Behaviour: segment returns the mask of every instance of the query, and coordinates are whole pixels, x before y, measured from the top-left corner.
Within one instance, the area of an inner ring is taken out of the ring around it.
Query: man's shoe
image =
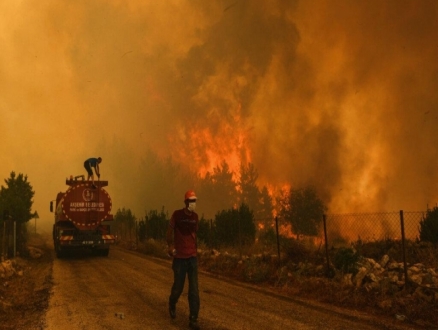
[[[200,330],[199,324],[198,323],[196,319],[190,319],[189,326],[191,329],[196,330]]]
[[[171,318],[174,319],[176,318],[176,307],[174,306],[169,305],[169,313]]]

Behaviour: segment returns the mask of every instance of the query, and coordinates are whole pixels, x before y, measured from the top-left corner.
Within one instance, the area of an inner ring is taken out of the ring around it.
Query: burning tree
[[[221,210],[229,209],[235,205],[238,199],[237,196],[236,184],[233,180],[233,173],[230,169],[228,164],[224,161],[213,169],[213,173],[207,172],[204,178],[200,178],[197,185],[195,187],[198,197],[202,196],[202,208],[207,218],[211,219],[215,213]]]
[[[249,208],[253,210],[255,219],[260,221],[262,220],[266,224],[273,220],[273,206],[272,199],[264,185],[261,191],[257,185],[258,173],[252,162],[245,165],[243,162],[240,167],[240,175],[238,185],[240,189],[240,203],[243,203],[249,206]]]
[[[306,236],[316,236],[320,233],[320,229],[326,207],[322,201],[318,196],[315,189],[309,185],[308,187],[296,189],[292,188],[287,192],[282,194],[278,201],[280,208],[279,215],[291,224],[293,232],[299,237],[303,235]]]

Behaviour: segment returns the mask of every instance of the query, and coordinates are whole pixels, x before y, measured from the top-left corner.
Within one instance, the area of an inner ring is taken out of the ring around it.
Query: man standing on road
[[[97,177],[100,178],[100,174],[99,165],[103,159],[100,157],[96,158],[90,158],[85,161],[84,164],[85,169],[87,170],[88,176],[87,180],[89,181],[91,177],[92,183],[92,187],[95,188],[97,188],[96,187],[94,183],[94,176],[92,168],[94,167]]]
[[[186,275],[189,283],[188,298],[190,314],[189,317],[189,327],[192,329],[200,329],[197,320],[200,307],[200,302],[198,286],[197,244],[196,235],[198,228],[198,214],[194,212],[197,198],[194,191],[190,190],[185,193],[184,200],[185,208],[174,211],[171,218],[167,232],[168,255],[173,257],[172,268],[174,274],[174,278],[169,299],[169,312],[172,319],[176,318],[176,305],[180,296],[183,292]]]

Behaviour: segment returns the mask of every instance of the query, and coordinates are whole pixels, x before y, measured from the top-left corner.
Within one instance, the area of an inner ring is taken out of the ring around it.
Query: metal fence
[[[419,242],[420,234],[420,222],[425,218],[425,212],[405,212],[402,210],[397,212],[364,213],[350,214],[329,214],[323,216],[323,227],[319,236],[313,238],[313,242],[320,246],[324,245],[327,268],[331,268],[331,263],[329,251],[335,251],[341,248],[368,246],[375,247],[371,250],[373,253],[373,257],[383,257],[389,250],[393,251],[393,257],[398,262],[403,263],[405,278],[408,278],[408,264],[419,263],[423,262],[422,258],[424,254],[419,253],[419,249],[414,248],[415,242]],[[287,225],[284,219],[275,218],[275,229],[277,238],[276,242],[279,260],[280,260],[281,241],[280,237],[285,235],[285,228]],[[293,230],[289,228],[289,236],[293,236]],[[433,255],[429,250],[428,256]],[[378,252],[382,254],[377,256]]]
[[[384,240],[401,241],[409,240],[414,241],[419,237],[419,226],[420,222],[424,217],[426,212],[415,212],[396,211],[392,212],[361,213],[341,214],[327,214],[323,216],[321,229],[319,235],[312,236],[311,240],[317,245],[323,244],[328,248],[336,248],[350,246],[355,242],[359,241],[364,242],[375,242]],[[267,219],[254,219],[257,229],[257,237],[259,238],[266,234],[267,229],[273,230],[276,238],[270,240],[272,246],[267,246],[268,249],[273,249],[277,250],[277,246],[281,247],[280,237],[293,238],[299,239],[290,223],[279,217]],[[214,224],[213,220],[209,220],[208,233],[204,238],[207,245],[214,247],[220,243],[215,240],[213,228]],[[241,237],[232,231],[239,230],[240,226],[229,229],[232,236],[237,237]]]
[[[350,243],[354,242],[364,244],[368,244],[378,242],[399,242],[399,251],[398,255],[399,261],[403,261],[403,266],[405,278],[408,279],[407,244],[409,242],[419,241],[420,233],[420,222],[425,216],[424,212],[405,212],[402,210],[398,212],[376,213],[351,214],[335,215],[324,215],[323,219],[324,229],[327,268],[329,269],[330,265],[329,246],[335,247],[337,243],[341,244],[346,241]],[[411,262],[422,262],[421,258],[421,254],[412,253],[415,249],[409,249]],[[394,250],[394,244],[390,247]]]
[[[365,213],[337,214],[324,214],[320,234],[311,238],[316,243],[323,243],[331,248],[335,248],[349,246],[356,241],[369,242],[387,240],[399,241],[404,240],[414,241],[419,239],[420,227],[420,221],[425,217],[425,212],[414,212],[397,211],[393,212]],[[290,224],[282,218],[277,217],[273,219],[256,219],[255,222],[260,227],[266,228],[273,227],[278,236],[293,238],[298,238]],[[263,223],[263,227],[259,225]]]
[[[403,234],[405,239],[414,240],[419,237],[419,224],[424,216],[424,212],[408,212],[401,211],[397,212],[368,213],[348,214],[329,214],[325,216],[327,243],[331,245],[336,245],[336,243],[348,241],[351,242],[358,240],[367,241],[373,241],[386,239],[401,240]]]

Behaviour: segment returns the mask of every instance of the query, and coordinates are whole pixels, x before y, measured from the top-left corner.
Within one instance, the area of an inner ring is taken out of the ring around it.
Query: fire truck
[[[111,232],[111,225],[113,222],[113,215],[111,214],[112,204],[111,198],[104,188],[108,185],[108,181],[96,181],[93,186],[92,182],[84,180],[84,175],[73,178],[72,176],[66,179],[66,185],[70,187],[64,192],[58,192],[56,199],[50,202],[50,212],[54,212],[53,239],[55,252],[57,257],[61,258],[69,254],[70,251],[84,249],[91,250],[95,255],[108,256],[109,252],[110,246],[115,243],[115,237]]]

